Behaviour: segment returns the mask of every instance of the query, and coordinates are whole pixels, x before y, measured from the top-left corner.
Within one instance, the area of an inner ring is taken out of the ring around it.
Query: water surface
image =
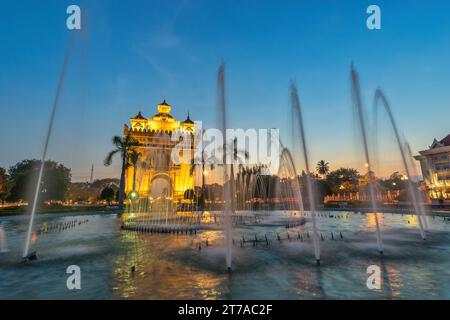
[[[373,214],[342,212],[319,212],[318,225],[323,238],[321,242],[322,259],[320,268],[315,263],[309,216],[305,225],[285,228],[290,216],[284,212],[261,213],[257,223],[248,223],[233,230],[233,273],[226,273],[223,234],[220,230],[204,230],[195,234],[152,234],[121,230],[122,216],[115,214],[62,214],[38,215],[34,229],[32,249],[38,252],[39,260],[28,263],[20,263],[27,225],[27,217],[14,217],[0,218],[1,227],[5,230],[8,252],[0,254],[0,299],[393,299],[450,299],[450,222],[441,217],[429,218],[430,230],[427,241],[421,240],[415,215],[385,214],[380,216],[385,252],[383,256],[378,255],[375,234],[375,219]],[[382,274],[382,289],[370,291],[365,284],[368,276],[366,270],[369,265],[380,266]],[[81,290],[68,290],[66,268],[71,265],[78,265],[81,269]],[[73,227],[62,229],[57,226],[71,223]],[[256,237],[258,243],[249,241]]]

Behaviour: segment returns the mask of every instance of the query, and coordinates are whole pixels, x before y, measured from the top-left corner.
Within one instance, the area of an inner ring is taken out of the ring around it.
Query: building
[[[450,201],[450,134],[438,142],[435,138],[430,148],[419,152],[419,155],[415,156],[416,160],[420,161],[421,170],[428,194],[433,203],[445,202]]]
[[[138,154],[138,160],[134,166],[131,162],[126,171],[126,184],[125,189],[128,197],[133,190],[139,198],[152,202],[160,200],[170,200],[175,203],[183,200],[185,191],[189,189],[194,189],[194,175],[191,169],[195,151],[194,138],[195,124],[190,118],[188,113],[186,120],[181,122],[177,120],[170,114],[171,107],[165,100],[157,106],[157,113],[149,118],[144,117],[140,112],[134,117],[130,118],[130,126],[124,125],[124,136],[129,135],[140,144],[135,149]],[[177,152],[184,161],[174,161],[172,155],[173,151]]]

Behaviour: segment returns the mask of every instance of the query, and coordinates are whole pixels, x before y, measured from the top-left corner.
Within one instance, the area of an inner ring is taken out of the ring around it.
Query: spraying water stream
[[[229,176],[228,173],[226,161],[227,157],[226,132],[227,125],[226,116],[225,86],[225,68],[223,63],[219,66],[217,79],[218,99],[218,107],[219,123],[220,129],[223,135],[223,168],[224,178],[223,198],[224,204],[223,208],[225,241],[226,253],[226,261],[227,269],[231,271],[232,258],[231,251],[232,247],[231,222],[231,216],[233,205],[232,203],[233,199],[233,175]],[[229,164],[232,168],[233,163]]]
[[[382,255],[383,251],[383,246],[381,234],[378,217],[378,210],[376,200],[376,193],[372,173],[371,166],[371,162],[369,152],[367,134],[364,118],[363,112],[362,101],[360,93],[360,89],[358,77],[356,70],[354,69],[352,64],[351,69],[351,89],[353,102],[356,114],[357,114],[359,126],[362,138],[366,163],[370,196],[371,200],[372,208],[375,218],[376,229],[377,243],[379,251]]]
[[[424,212],[420,209],[416,191],[411,179],[411,175],[402,141],[399,134],[397,125],[392,112],[390,105],[381,89],[379,88],[375,91],[374,102],[374,107],[377,111],[380,101],[383,106],[389,117],[391,125],[393,129],[401,156],[403,166],[407,176],[408,189],[411,199],[413,203],[414,209],[418,217],[419,224],[421,237],[425,240],[426,236],[424,228]]]
[[[291,83],[291,98],[292,110],[294,114],[295,119],[298,120],[299,129],[300,131],[301,143],[305,165],[308,197],[313,226],[313,237],[315,256],[316,260],[319,265],[320,262],[320,247],[317,229],[316,219],[315,202],[314,194],[313,189],[313,183],[311,178],[308,153],[305,136],[303,118],[302,119],[301,107],[296,87],[294,83]]]
[[[54,123],[55,116],[59,105],[60,96],[62,91],[64,81],[67,69],[73,49],[75,38],[76,33],[72,32],[69,41],[68,47],[67,47],[63,64],[59,78],[51,112],[49,123],[45,140],[38,177],[36,184],[35,190],[27,233],[27,235],[23,253],[22,258],[28,260],[36,257],[34,253],[29,254],[32,230],[38,202],[44,168],[47,155],[48,148],[53,127]]]

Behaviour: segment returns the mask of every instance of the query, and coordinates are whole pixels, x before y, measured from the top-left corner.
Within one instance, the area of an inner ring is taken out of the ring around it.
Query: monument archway
[[[128,135],[139,144],[132,149],[140,154],[140,162],[146,163],[146,167],[129,165],[126,170],[126,193],[131,192],[136,181],[140,198],[152,201],[159,199],[167,199],[177,203],[183,200],[184,192],[188,189],[194,189],[195,177],[191,172],[191,164],[196,148],[193,137],[195,130],[195,124],[188,115],[185,121],[176,120],[170,113],[172,107],[164,101],[158,105],[158,113],[146,119],[140,111],[135,117],[130,118],[130,126],[124,124],[124,137]],[[180,154],[189,155],[188,159],[181,163],[174,163],[171,156],[174,150]],[[181,144],[179,139],[172,139],[174,135],[189,136],[188,142]]]
[[[172,198],[173,193],[173,189],[172,182],[170,176],[166,173],[157,173],[151,178],[150,189],[150,197],[154,199],[154,200]]]

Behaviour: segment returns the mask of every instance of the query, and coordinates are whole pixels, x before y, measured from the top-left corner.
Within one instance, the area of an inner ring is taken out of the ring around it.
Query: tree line
[[[71,169],[60,163],[50,160],[46,160],[44,166],[44,170],[41,182],[40,193],[38,199],[40,204],[51,201],[80,201],[93,202],[97,200],[104,200],[110,202],[118,198],[118,183],[117,179],[104,179],[96,180],[92,183],[71,183]],[[19,162],[7,169],[0,167],[0,202],[3,206],[5,202],[31,202],[34,196],[35,189],[41,164],[41,160],[31,159],[27,159]]]
[[[91,201],[101,199],[110,203],[115,200],[120,204],[125,198],[124,190],[125,186],[125,170],[130,166],[135,166],[139,156],[135,150],[137,143],[128,137],[114,137],[113,142],[116,147],[105,159],[105,164],[109,165],[115,154],[120,154],[122,162],[121,179],[109,179],[97,180],[89,186],[84,183],[71,183],[71,170],[62,164],[51,160],[46,161],[44,167],[44,174],[42,179],[39,198],[40,202],[69,200],[76,201]],[[29,159],[18,162],[7,170],[0,167],[0,201],[3,205],[5,202],[30,201],[34,195],[34,190],[40,167],[42,161],[34,159]],[[310,173],[315,182],[319,202],[325,195],[365,191],[368,185],[368,174],[361,174],[355,168],[341,168],[331,171],[329,163],[323,160],[317,162],[315,173]],[[400,193],[400,197],[405,197],[407,184],[406,177],[398,172],[394,172],[386,179],[378,179],[372,171],[371,174],[378,190],[383,191],[391,190]],[[198,190],[186,190],[185,199],[193,199],[195,194],[204,201],[205,197],[201,195],[206,190],[204,185]],[[253,168],[239,168],[237,175],[260,171],[260,166]],[[302,172],[298,177],[301,187],[306,184],[306,173]]]
[[[31,201],[34,195],[35,187],[37,182],[41,161],[34,159],[28,159],[17,163],[9,168],[7,172],[4,168],[0,168],[0,197],[2,204],[6,201],[12,202],[23,201]],[[39,200],[42,202],[54,200],[63,200],[67,190],[71,181],[71,170],[62,164],[51,160],[46,160],[44,166],[44,174],[41,181]]]

